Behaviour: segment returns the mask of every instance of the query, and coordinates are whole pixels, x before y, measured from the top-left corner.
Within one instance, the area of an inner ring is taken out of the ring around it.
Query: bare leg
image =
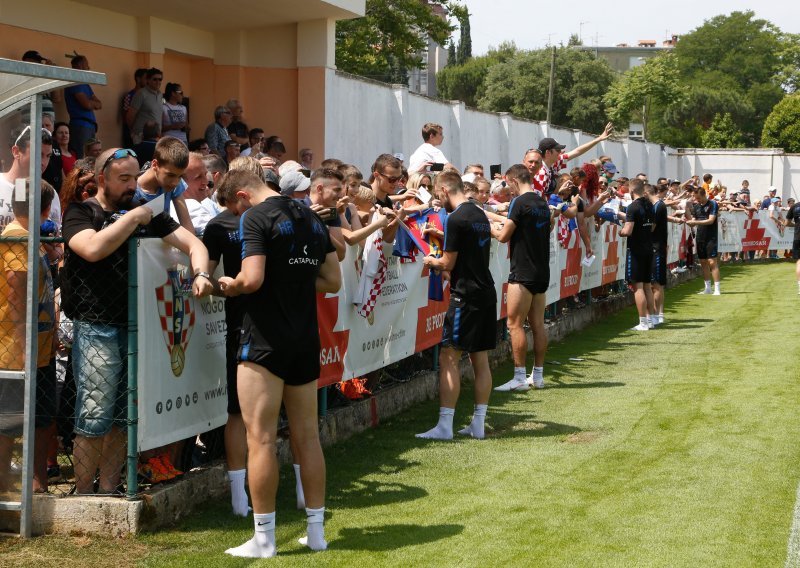
[[[702,270],[704,280],[707,281],[711,280],[711,271],[709,265],[709,261],[706,259],[701,259],[700,262]]]
[[[530,291],[521,284],[515,283],[509,283],[507,295],[508,315],[507,323],[512,345],[513,357],[515,367],[525,367],[527,355],[527,339],[524,328],[525,320],[529,313],[533,297]]]
[[[655,311],[653,293],[650,283],[643,283],[642,287],[645,294],[647,311],[649,315],[654,315]]]
[[[664,297],[664,290],[662,286],[658,283],[651,283],[655,311],[654,314],[659,314],[663,313]]]
[[[475,405],[488,405],[492,386],[492,380],[491,371],[488,360],[488,351],[480,351],[482,352],[471,353],[470,358],[475,377],[474,385],[475,397]]]
[[[646,317],[647,313],[648,305],[648,301],[647,296],[642,283],[634,283],[635,292],[634,293],[635,302],[640,319],[641,317]]]
[[[125,458],[125,434],[119,427],[112,427],[111,431],[102,438],[102,452],[99,465],[100,469],[99,488],[99,493],[110,493],[115,491],[120,482],[121,471]]]
[[[528,317],[529,323],[532,329],[534,344],[533,348],[534,352],[534,367],[543,367],[548,344],[548,338],[544,322],[544,315],[546,306],[545,299],[545,293],[533,295]]]
[[[461,351],[455,349],[450,347],[441,347],[440,352],[440,406],[453,409],[455,408],[460,392],[460,384],[461,376],[459,366]]]
[[[94,489],[93,484],[95,473],[99,465],[101,452],[103,447],[103,437],[88,437],[77,434],[74,440],[73,453],[74,469],[76,481],[76,492],[79,494],[94,494]]]
[[[248,362],[239,363],[237,378],[241,410],[247,434],[249,482],[254,513],[261,514],[275,512],[275,498],[278,482],[278,468],[276,438],[277,432],[277,424],[284,387],[283,381],[262,367]]]
[[[720,280],[720,273],[718,263],[716,259],[710,259],[706,262],[714,282],[719,284]]]
[[[247,450],[247,442],[245,425],[241,414],[229,414],[224,433],[224,438],[226,453],[226,461],[228,470],[240,470],[246,468]]]
[[[284,401],[288,417],[295,460],[299,464],[305,496],[306,506],[312,509],[317,509],[324,506],[325,496],[325,480],[326,476],[325,461],[320,443],[318,427],[317,386],[316,381],[300,386],[286,386],[284,390]]]
[[[54,433],[53,425],[42,428],[35,429],[34,448],[34,464],[33,487],[34,492],[46,492],[48,487],[47,468],[47,457],[50,447],[50,443]]]

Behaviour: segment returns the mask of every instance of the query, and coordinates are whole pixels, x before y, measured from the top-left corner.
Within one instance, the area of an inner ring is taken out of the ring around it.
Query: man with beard
[[[492,383],[491,372],[488,361],[488,350],[494,349],[496,342],[496,294],[489,264],[491,234],[489,222],[484,212],[476,203],[465,196],[462,181],[458,173],[449,171],[437,175],[435,182],[435,193],[440,195],[449,214],[445,226],[444,252],[441,258],[430,256],[424,257],[424,265],[433,270],[450,272],[451,296],[443,328],[442,347],[440,351],[440,411],[438,424],[429,431],[416,435],[420,438],[447,440],[453,439],[453,416],[460,389],[461,377],[459,363],[463,351],[468,351],[475,376],[475,408],[471,424],[458,432],[479,439],[484,439],[484,424]]]
[[[117,489],[124,459],[126,411],[125,381],[127,361],[128,277],[128,238],[134,235],[156,236],[189,255],[194,272],[192,291],[195,297],[207,296],[212,290],[208,268],[208,253],[200,240],[164,213],[154,215],[148,207],[132,208],[139,168],[135,153],[126,149],[111,149],[102,154],[96,163],[95,174],[98,187],[97,195],[82,202],[72,202],[64,214],[63,234],[66,244],[66,257],[62,281],[63,309],[74,324],[73,368],[77,386],[74,457],[77,494],[92,494],[95,472],[99,469],[99,493],[114,493]]]

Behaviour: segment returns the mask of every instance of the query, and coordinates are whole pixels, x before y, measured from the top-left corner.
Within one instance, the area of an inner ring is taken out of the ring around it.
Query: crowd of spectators
[[[0,203],[11,203],[15,179],[26,177],[30,163],[31,136],[41,137],[43,179],[42,219],[53,223],[52,235],[63,234],[67,246],[47,245],[41,252],[48,273],[58,277],[40,283],[40,303],[53,306],[60,287],[61,304],[72,307],[59,321],[71,323],[68,334],[56,334],[56,309],[41,311],[40,330],[49,330],[42,342],[55,347],[40,350],[42,400],[56,400],[56,386],[48,373],[55,372],[59,351],[73,364],[77,394],[73,413],[74,433],[58,428],[63,449],[73,452],[78,493],[112,493],[118,490],[124,433],[118,428],[124,364],[120,355],[126,321],[119,309],[121,299],[107,294],[123,287],[128,262],[119,255],[128,236],[140,230],[162,238],[191,255],[197,295],[208,294],[216,283],[207,271],[220,263],[220,254],[206,237],[219,222],[236,232],[236,220],[252,204],[246,188],[233,187],[229,171],[250,170],[271,190],[303,203],[325,223],[339,262],[345,259],[346,246],[362,245],[369,255],[393,254],[413,259],[415,245],[435,250],[443,245],[445,212],[435,181],[442,172],[457,172],[462,178],[466,197],[482,208],[490,222],[503,222],[516,195],[497,165],[468,164],[461,172],[440,150],[445,134],[442,126],[431,122],[421,128],[422,143],[411,155],[407,168],[402,155],[379,154],[368,172],[330,157],[316,167],[312,149],[301,148],[297,161],[286,159],[287,150],[279,135],[266,136],[263,128],[248,128],[241,103],[234,98],[218,106],[202,138],[191,138],[182,85],[168,82],[162,94],[163,72],[154,68],[136,70],[134,88],[124,96],[120,106],[124,121],[123,148],[104,149],[97,135],[95,112],[104,108],[87,84],[70,87],[63,94],[70,117],[59,122],[46,104],[41,134],[26,128],[15,131],[10,142],[13,165],[0,176]],[[784,207],[775,187],[753,200],[747,179],[737,191],[730,191],[710,174],[683,181],[659,178],[651,182],[645,172],[623,177],[609,156],[601,156],[570,169],[568,165],[612,134],[610,123],[599,137],[567,153],[555,139],[545,138],[520,156],[520,163],[529,171],[533,190],[545,198],[558,222],[557,238],[563,247],[575,229],[583,241],[587,257],[593,256],[590,233],[608,222],[623,226],[633,198],[628,186],[634,177],[662,196],[674,222],[683,222],[700,189],[724,211],[769,210],[769,217],[781,228],[787,225],[785,210],[795,205],[791,199]],[[49,451],[36,454],[35,489],[46,491],[48,476],[59,474],[54,452],[56,408],[37,405],[37,441]],[[142,455],[143,480],[157,482],[175,478],[191,461],[181,460],[185,444],[178,444]],[[19,354],[10,345],[21,346],[19,325],[1,329],[0,344],[9,346],[1,355],[5,368],[20,368]],[[26,210],[16,205],[0,215],[2,236],[19,236],[27,225]],[[9,463],[10,441],[17,431],[0,423],[0,463]],[[21,251],[4,244],[3,261],[19,279]],[[90,347],[117,363],[112,370],[100,369],[86,354]],[[164,217],[138,206],[164,195]],[[238,422],[225,445],[241,447],[243,428]],[[5,282],[3,304],[14,307],[14,283]],[[72,379],[69,363],[58,365],[60,384]],[[87,57],[76,54],[71,63],[75,69],[89,69]],[[25,60],[47,62],[36,52],[26,52]],[[235,510],[247,512],[239,491]],[[692,238],[687,239],[688,264],[692,263]],[[3,391],[2,409],[11,404],[7,391]],[[366,314],[375,307],[365,303],[357,308]],[[228,410],[236,423],[236,406]],[[722,260],[738,258],[735,252]]]

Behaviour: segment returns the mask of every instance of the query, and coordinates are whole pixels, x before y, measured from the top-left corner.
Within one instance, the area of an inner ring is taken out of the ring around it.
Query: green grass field
[[[800,470],[800,422],[796,408],[800,397],[800,299],[789,262],[723,269],[723,297],[697,296],[699,280],[668,291],[667,325],[643,335],[627,330],[637,322],[633,308],[551,346],[547,359],[563,363],[544,368],[548,389],[520,394],[493,393],[488,421],[493,431],[486,441],[424,442],[413,437],[434,424],[438,406],[434,400],[326,451],[329,485],[327,533],[330,550],[320,554],[307,553],[295,540],[304,533],[304,514],[294,509],[293,472],[283,468],[277,515],[279,557],[259,563],[225,557],[222,551],[251,537],[252,519],[233,519],[226,501],[211,502],[173,529],[122,540],[48,537],[26,543],[0,542],[0,565],[33,566],[316,566],[644,566],[780,566],[785,560]],[[473,405],[467,388],[456,413],[456,424],[467,423]],[[510,378],[511,363],[495,370],[496,385]]]

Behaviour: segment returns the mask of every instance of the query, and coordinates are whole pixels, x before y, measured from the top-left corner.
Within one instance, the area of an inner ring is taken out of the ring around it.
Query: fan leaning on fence
[[[207,296],[212,290],[208,272],[208,254],[202,242],[164,213],[154,215],[148,207],[132,208],[139,168],[135,153],[126,149],[110,149],[97,158],[95,173],[98,187],[97,196],[69,206],[64,215],[63,233],[67,247],[62,284],[64,311],[74,322],[73,370],[77,386],[74,456],[77,494],[94,494],[94,476],[99,466],[99,493],[114,493],[118,488],[124,455],[124,423],[126,404],[125,382],[127,358],[127,286],[128,272],[127,239],[133,235],[156,236],[189,255],[194,272],[193,294],[197,297]]]

